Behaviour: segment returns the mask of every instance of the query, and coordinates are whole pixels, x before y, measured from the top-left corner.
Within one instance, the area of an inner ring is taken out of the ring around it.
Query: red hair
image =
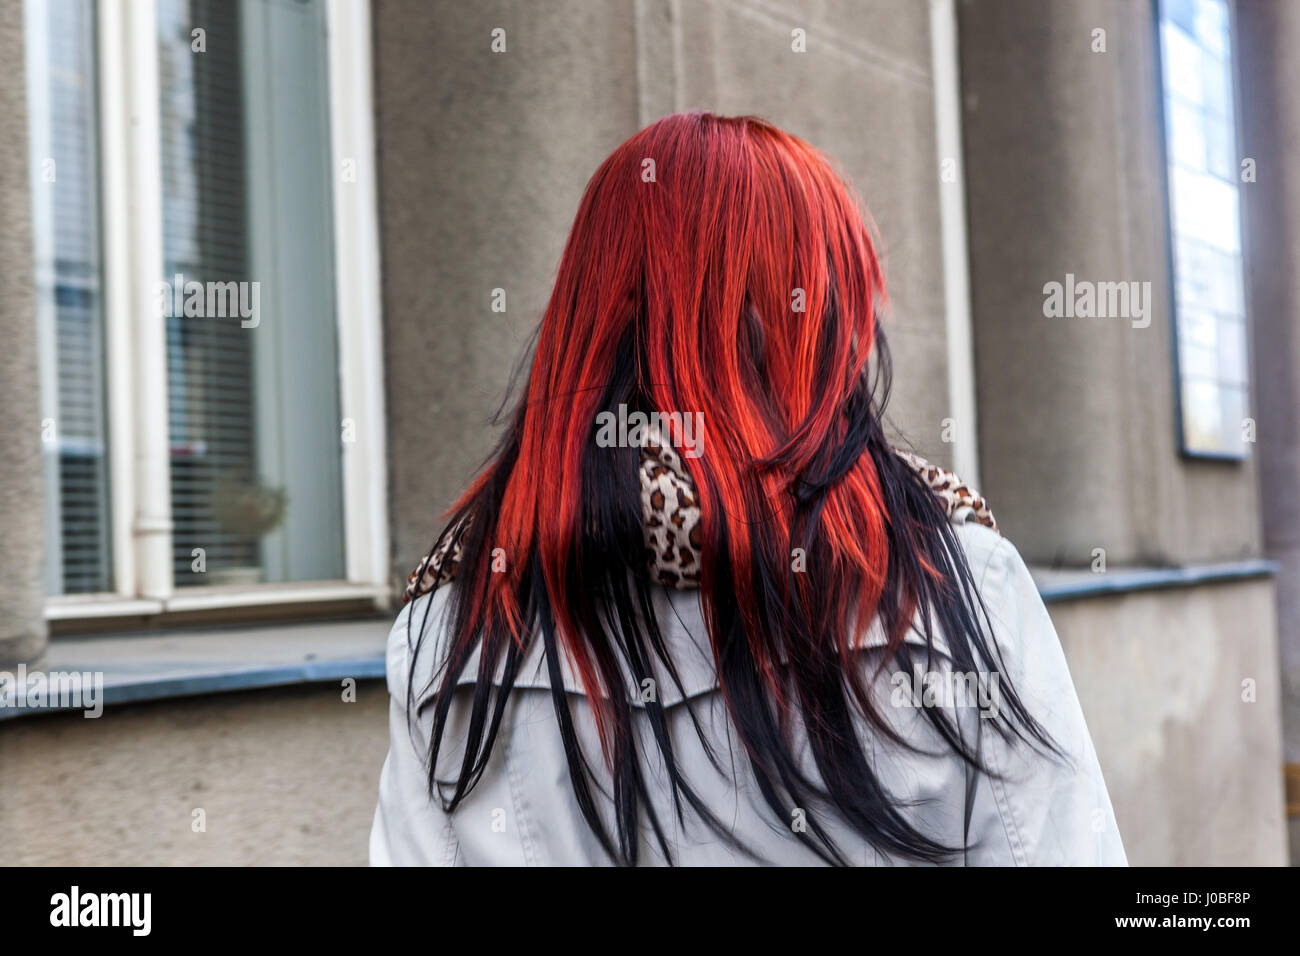
[[[870,364],[886,287],[867,223],[854,195],[817,149],[761,120],[693,113],[667,117],[627,139],[595,172],[581,201],[540,329],[525,392],[499,452],[451,510],[447,534],[464,538],[433,750],[436,755],[454,682],[473,650],[481,648],[478,741],[470,747],[453,807],[482,771],[496,723],[486,733],[491,678],[501,660],[515,661],[540,630],[550,661],[567,654],[592,704],[606,763],[627,790],[640,782],[622,667],[653,674],[655,624],[632,614],[618,576],[636,575],[641,555],[638,504],[627,457],[595,446],[596,417],[619,401],[664,415],[704,413],[703,453],[689,462],[702,516],[701,600],[724,696],[743,743],[774,807],[828,800],[872,841],[885,848],[933,859],[945,849],[911,830],[876,786],[848,715],[856,711],[884,728],[852,663],[858,633],[879,617],[896,653],[920,603],[968,638],[972,657],[985,656],[964,561],[931,494],[884,442]],[[788,732],[794,715],[803,720],[824,781],[819,787],[800,772]],[[620,804],[619,859],[635,861],[637,831]],[[586,787],[582,760],[570,759],[575,789]],[[562,693],[555,700],[562,731],[572,736]],[[506,572],[490,573],[492,553],[504,558]],[[822,852],[837,855],[813,825]],[[669,763],[674,787],[687,787]]]

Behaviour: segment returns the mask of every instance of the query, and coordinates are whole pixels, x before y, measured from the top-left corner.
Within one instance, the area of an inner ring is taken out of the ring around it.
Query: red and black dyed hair
[[[880,263],[856,198],[815,148],[761,120],[692,113],[667,117],[629,138],[598,168],[581,201],[537,339],[525,390],[497,452],[453,508],[440,541],[463,530],[462,556],[450,599],[445,661],[433,706],[430,791],[456,683],[475,649],[481,651],[464,762],[448,810],[453,811],[485,769],[519,665],[534,641],[542,640],[578,806],[608,853],[617,862],[636,863],[644,815],[665,858],[673,858],[664,829],[646,796],[630,702],[643,679],[677,678],[655,619],[644,554],[637,449],[600,447],[594,439],[598,414],[623,406],[646,412],[705,413],[703,455],[689,462],[702,514],[701,602],[725,703],[767,804],[783,823],[793,807],[806,808],[808,832],[794,834],[830,863],[846,861],[820,822],[836,813],[881,852],[937,862],[956,852],[910,825],[881,786],[862,744],[861,724],[898,739],[877,711],[855,659],[855,642],[876,618],[890,637],[887,659],[910,667],[906,630],[942,631],[958,671],[993,672],[998,660],[962,549],[928,487],[890,448],[880,425],[891,369],[877,319],[886,293]],[[593,708],[615,803],[617,834],[609,835],[597,811],[588,754],[582,753],[560,675],[560,653],[569,654]],[[662,708],[651,702],[645,712],[672,786],[679,815],[685,805],[727,837],[678,768]],[[998,732],[1052,745],[1004,679]],[[924,713],[961,757],[980,770],[979,756],[940,709]],[[798,719],[806,737],[796,754],[790,718]],[[804,548],[806,572],[791,571],[794,548]],[[503,549],[506,571],[491,574],[494,549]],[[812,778],[800,753],[810,755],[818,773]]]

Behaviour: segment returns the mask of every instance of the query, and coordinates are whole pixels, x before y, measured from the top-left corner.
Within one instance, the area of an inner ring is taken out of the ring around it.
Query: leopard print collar
[[[648,562],[654,579],[666,587],[682,589],[699,587],[700,547],[700,512],[693,482],[674,448],[654,435],[643,445],[639,470],[644,536]],[[922,477],[944,507],[950,521],[955,524],[973,521],[997,531],[997,524],[984,498],[953,474],[912,453],[895,449],[896,453]],[[453,579],[462,554],[463,529],[451,535],[409,575],[402,602],[406,603]]]

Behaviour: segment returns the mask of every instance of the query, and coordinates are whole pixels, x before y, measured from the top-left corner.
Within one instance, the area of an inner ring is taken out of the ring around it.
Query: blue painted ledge
[[[361,680],[385,677],[384,647],[392,620],[373,618],[363,620],[197,630],[176,630],[164,634],[134,633],[87,637],[55,637],[50,643],[48,652],[35,668],[44,673],[103,673],[102,699],[105,706],[152,700],[294,684],[340,682],[347,678]],[[58,711],[57,707],[0,707],[0,720]]]
[[[1278,569],[1277,562],[1266,559],[1248,559],[1236,561],[1174,568],[1119,568],[1097,573],[1086,570],[1054,571],[1031,567],[1031,572],[1042,598],[1047,603],[1159,589],[1197,586],[1274,576]]]

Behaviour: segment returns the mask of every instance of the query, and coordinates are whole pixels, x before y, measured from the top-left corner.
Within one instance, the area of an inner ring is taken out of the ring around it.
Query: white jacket
[[[1055,630],[1028,571],[1013,545],[982,525],[967,523],[954,527],[992,621],[1005,672],[1030,712],[1072,759],[1062,762],[986,730],[981,736],[981,754],[998,777],[976,774],[968,820],[967,766],[943,742],[917,707],[881,706],[881,712],[922,754],[871,735],[870,753],[877,776],[916,828],[947,845],[970,848],[956,859],[972,865],[1126,865],[1125,854],[1097,759]],[[453,814],[446,814],[425,788],[431,707],[408,734],[406,699],[408,666],[407,619],[413,611],[418,625],[428,608],[429,633],[417,659],[416,692],[428,685],[440,647],[447,588],[406,605],[388,639],[387,676],[390,700],[390,751],[382,771],[370,845],[371,865],[604,865],[610,862],[576,807],[538,640],[522,668],[485,775]],[[775,865],[813,865],[822,862],[791,832],[798,810],[786,821],[776,820],[758,791],[730,724],[717,685],[696,591],[657,589],[660,625],[684,687],[663,687],[660,696],[685,778],[742,843]],[[677,819],[653,743],[642,763],[660,820],[672,835],[675,862],[684,865],[729,865],[753,862],[731,848],[688,810],[684,827]],[[453,706],[436,779],[449,795],[464,751],[454,745],[469,708],[467,691]],[[594,767],[602,763],[593,723],[578,683],[566,664],[563,673],[580,737]],[[840,821],[822,821],[847,857],[864,865],[907,863],[876,852]],[[860,655],[863,668],[878,665],[883,633],[873,628]],[[726,772],[707,758],[688,713],[693,709]],[[950,708],[965,733],[975,734],[978,707]],[[640,850],[644,863],[664,863],[652,834],[646,833]],[[883,673],[875,685],[883,696],[895,692],[890,676]],[[951,671],[946,656],[932,666],[942,676]],[[473,683],[477,661],[471,660],[462,682]],[[612,833],[613,808],[606,799],[604,807]]]

